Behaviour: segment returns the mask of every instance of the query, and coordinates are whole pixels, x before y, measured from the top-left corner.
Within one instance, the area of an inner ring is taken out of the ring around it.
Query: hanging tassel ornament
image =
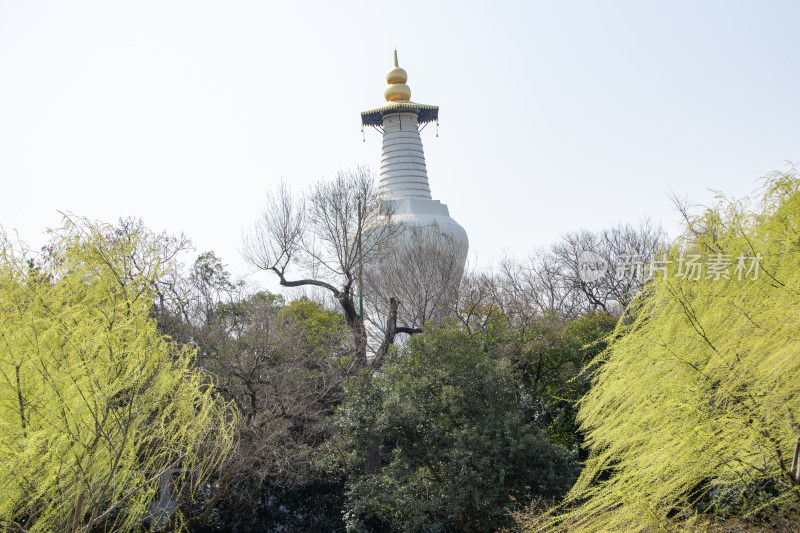
[[[361,127],[362,137],[362,142],[365,142],[365,136],[363,123]]]
[[[439,127],[439,123],[437,119],[436,124],[436,136],[438,139],[439,135],[438,129]]]

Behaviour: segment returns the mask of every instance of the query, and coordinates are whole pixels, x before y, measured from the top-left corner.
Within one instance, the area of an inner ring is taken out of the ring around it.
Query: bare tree
[[[621,225],[598,233],[584,230],[563,235],[560,241],[546,249],[536,251],[521,262],[507,257],[496,274],[469,274],[463,283],[459,303],[459,319],[469,327],[480,326],[480,321],[487,319],[492,310],[500,313],[516,327],[523,329],[543,315],[553,311],[565,318],[574,319],[595,309],[617,315],[634,296],[646,288],[649,278],[657,264],[666,239],[659,228],[646,221],[637,226]],[[605,264],[604,274],[593,281],[580,274],[582,252],[592,252],[601,258]]]
[[[493,313],[501,312],[500,293],[496,275],[468,271],[463,277],[460,284],[456,302],[455,317],[466,329],[470,335],[483,329],[491,319]]]
[[[585,300],[584,295],[574,289],[573,283],[564,273],[564,265],[552,252],[539,250],[533,253],[522,261],[514,261],[507,257],[501,264],[497,280],[498,289],[502,296],[499,300],[503,313],[518,327],[523,328],[536,317],[552,310],[565,317],[572,318],[579,316],[585,312]]]
[[[559,243],[552,247],[551,252],[559,264],[560,275],[568,289],[577,291],[584,296],[589,310],[601,310],[607,312],[616,312],[628,305],[634,296],[643,290],[647,283],[658,254],[666,240],[659,227],[653,225],[650,220],[646,220],[637,227],[627,224],[608,229],[599,234],[586,231],[565,234]],[[580,255],[586,251],[593,252],[605,260],[607,267],[605,274],[595,280],[588,280],[580,273]]]
[[[318,286],[331,294],[339,304],[353,339],[358,367],[367,365],[368,332],[357,302],[357,289],[360,276],[365,270],[376,268],[393,253],[395,243],[402,228],[392,220],[392,214],[380,201],[374,178],[367,168],[360,167],[352,171],[339,171],[332,182],[316,182],[305,195],[296,197],[283,185],[271,197],[252,230],[245,236],[244,255],[254,267],[274,272],[284,287]],[[382,356],[398,332],[411,332],[413,328],[397,327],[398,300],[392,296],[388,302],[384,337],[370,364],[374,367],[380,364]]]
[[[381,321],[386,317],[372,315],[383,303],[394,298],[398,301],[397,318],[396,323],[406,324],[404,328],[396,328],[395,333],[418,333],[426,323],[437,323],[454,311],[460,282],[464,271],[465,250],[461,244],[435,226],[405,227],[400,246],[395,246],[377,267],[365,269],[364,275],[369,323],[386,338],[386,324]]]

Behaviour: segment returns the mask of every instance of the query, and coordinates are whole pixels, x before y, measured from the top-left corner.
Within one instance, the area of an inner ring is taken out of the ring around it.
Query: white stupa
[[[393,212],[392,219],[406,228],[406,232],[425,232],[432,242],[439,236],[445,237],[450,247],[458,251],[462,272],[466,260],[468,249],[468,240],[466,232],[450,215],[446,205],[432,198],[420,134],[420,126],[430,122],[438,122],[438,107],[419,104],[411,101],[406,71],[398,66],[397,50],[394,54],[394,68],[389,71],[386,77],[389,84],[384,93],[387,104],[379,108],[361,113],[363,125],[375,127],[383,134],[381,162],[379,180],[379,189],[382,202]]]

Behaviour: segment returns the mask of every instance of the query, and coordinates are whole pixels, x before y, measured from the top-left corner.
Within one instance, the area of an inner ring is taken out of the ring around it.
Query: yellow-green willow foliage
[[[593,387],[581,403],[579,418],[593,452],[581,476],[560,510],[531,528],[540,531],[601,532],[673,531],[685,528],[698,519],[699,500],[732,485],[766,481],[775,487],[769,508],[786,510],[799,506],[797,442],[800,435],[800,177],[793,171],[768,177],[760,204],[751,211],[746,203],[721,200],[717,206],[690,221],[686,237],[669,252],[668,275],[658,270],[647,294],[629,314],[628,324],[618,326],[615,338],[601,358]],[[684,277],[691,255],[700,255],[704,268],[699,279]],[[719,258],[729,261],[727,276],[717,279],[707,266]],[[748,273],[758,254],[759,265]],[[744,269],[736,271],[740,258]]]
[[[48,256],[37,266],[0,232],[0,528],[9,531],[128,531],[143,523],[166,525],[167,512],[158,509],[159,486],[169,487],[171,477],[173,499],[189,498],[231,448],[233,414],[215,398],[208,379],[190,366],[191,354],[177,349],[158,334],[152,314],[153,283],[168,267],[157,254],[158,241],[151,235],[114,233],[113,228],[65,218],[65,227],[56,232]],[[173,524],[180,523],[180,514],[172,514]]]

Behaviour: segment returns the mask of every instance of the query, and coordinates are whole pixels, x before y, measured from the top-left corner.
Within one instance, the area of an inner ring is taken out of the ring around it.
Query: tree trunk
[[[366,472],[369,474],[379,474],[381,470],[381,453],[380,444],[377,440],[373,440],[368,446],[366,458]]]

